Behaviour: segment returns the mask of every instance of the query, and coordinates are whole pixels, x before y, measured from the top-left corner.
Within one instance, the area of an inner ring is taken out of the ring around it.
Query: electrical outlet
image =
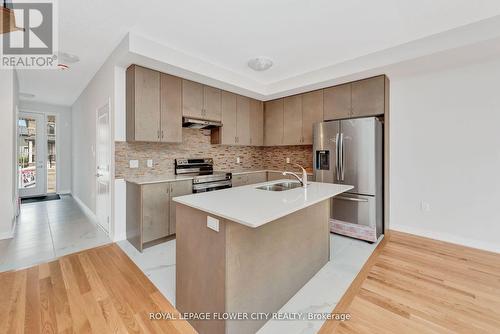
[[[219,232],[219,220],[215,218],[208,216],[207,217],[207,227],[217,232]]]
[[[147,167],[152,168],[153,166],[153,160],[152,159],[148,159],[147,162]]]
[[[421,202],[421,210],[425,212],[429,212],[431,209],[430,204],[428,202],[422,201]]]
[[[286,163],[289,164],[290,164],[290,159],[288,156],[286,159]]]
[[[237,157],[236,159],[236,163],[239,164],[241,163],[241,161],[240,157]]]
[[[139,161],[137,160],[129,160],[129,168],[138,168],[139,166]]]

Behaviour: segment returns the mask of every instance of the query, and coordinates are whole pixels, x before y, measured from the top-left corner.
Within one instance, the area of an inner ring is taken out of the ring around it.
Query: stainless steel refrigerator
[[[331,219],[330,224],[332,232],[368,241],[375,242],[383,232],[383,127],[381,122],[375,117],[315,123],[314,127],[314,137],[313,156],[315,180],[319,182],[346,184],[355,186],[350,192],[334,197],[331,202]]]

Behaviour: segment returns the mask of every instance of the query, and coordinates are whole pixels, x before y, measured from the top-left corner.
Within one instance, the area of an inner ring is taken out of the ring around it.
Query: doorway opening
[[[20,112],[18,120],[18,180],[19,194],[21,198],[27,198],[43,196],[57,193],[57,173],[56,116],[32,112]]]

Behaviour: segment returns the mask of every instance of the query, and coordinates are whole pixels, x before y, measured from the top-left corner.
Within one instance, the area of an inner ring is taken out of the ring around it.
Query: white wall
[[[72,106],[72,142],[73,154],[72,158],[73,172],[72,192],[74,197],[96,215],[96,181],[95,176],[96,116],[97,109],[102,106],[110,99],[110,115],[112,139],[111,166],[111,216],[110,237],[116,241],[125,239],[125,221],[122,215],[118,215],[119,222],[115,221],[115,209],[116,205],[115,196],[114,163],[114,142],[117,135],[115,128],[119,130],[118,137],[124,138],[125,110],[125,69],[115,65],[117,55],[113,54],[102,66]],[[120,204],[124,194],[120,193],[118,197]],[[115,120],[115,113],[119,114]]]
[[[104,106],[109,99],[114,102],[114,66],[105,64],[96,74],[82,93],[72,106],[72,127],[73,138],[72,142],[73,152],[73,196],[78,199],[93,212],[95,213],[96,184],[95,181],[96,165],[95,155],[96,133],[96,113],[98,108]],[[111,109],[112,111],[115,103],[111,103]]]
[[[71,144],[72,138],[72,118],[71,107],[41,103],[32,101],[20,101],[19,106],[19,111],[38,112],[47,115],[56,115],[56,142],[57,164],[56,185],[58,193],[71,193],[72,171],[72,148]]]
[[[16,73],[12,70],[0,70],[0,151],[2,154],[0,161],[1,189],[0,194],[0,239],[11,237],[17,211],[17,195],[16,158],[17,113],[18,95],[18,82]]]
[[[390,228],[492,251],[500,252],[500,61],[470,65],[408,77],[391,77],[391,197]],[[421,210],[421,201],[430,204],[430,211]]]

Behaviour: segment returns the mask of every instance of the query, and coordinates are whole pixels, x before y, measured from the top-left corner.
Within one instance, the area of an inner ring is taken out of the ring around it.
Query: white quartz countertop
[[[347,191],[353,188],[352,186],[326,183],[309,182],[307,188],[301,187],[284,191],[271,191],[256,189],[259,186],[284,182],[290,182],[290,180],[277,180],[262,183],[226,189],[210,192],[189,195],[172,198],[174,201],[219,217],[233,221],[247,226],[252,228],[256,228],[292,213],[300,210]]]

